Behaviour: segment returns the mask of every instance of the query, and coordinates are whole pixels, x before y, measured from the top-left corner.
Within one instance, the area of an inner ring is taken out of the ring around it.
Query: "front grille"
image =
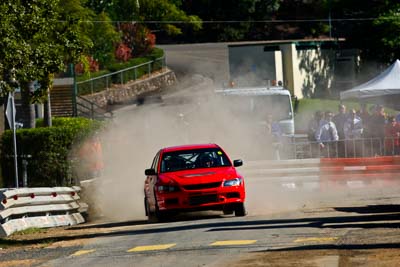
[[[186,190],[198,190],[205,189],[216,188],[221,186],[221,182],[217,182],[213,183],[207,183],[203,184],[187,185],[186,185],[182,187]]]
[[[217,202],[217,196],[216,194],[212,194],[210,195],[203,195],[193,196],[189,198],[189,205],[198,205],[202,204],[211,203]]]
[[[227,198],[240,198],[240,194],[237,192],[230,192],[232,193],[227,193]]]
[[[178,198],[173,198],[169,199],[166,199],[165,202],[166,205],[176,205],[180,202],[178,202]]]

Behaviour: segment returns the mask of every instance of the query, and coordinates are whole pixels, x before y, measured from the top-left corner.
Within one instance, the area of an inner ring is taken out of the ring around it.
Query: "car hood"
[[[233,178],[242,177],[239,175],[234,167],[220,167],[218,168],[213,168],[194,170],[182,171],[170,173],[164,173],[159,176],[159,179],[164,183],[168,183],[173,181],[181,185],[187,185],[209,183],[217,182],[221,182],[224,180],[235,179]]]

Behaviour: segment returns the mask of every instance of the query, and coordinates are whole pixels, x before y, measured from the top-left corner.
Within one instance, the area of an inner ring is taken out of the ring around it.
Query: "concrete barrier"
[[[80,187],[58,187],[48,188],[45,187],[41,188],[29,188],[7,189],[0,189],[0,237],[5,237],[15,232],[31,228],[45,228],[52,227],[73,225],[85,222],[82,213],[87,212],[87,205],[79,201],[79,197]]]

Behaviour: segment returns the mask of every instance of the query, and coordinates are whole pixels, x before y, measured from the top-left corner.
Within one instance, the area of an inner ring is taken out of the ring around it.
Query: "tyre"
[[[230,215],[234,213],[234,208],[231,206],[225,206],[223,209],[223,214],[226,215]]]
[[[146,198],[145,199],[145,209],[148,220],[149,223],[153,223],[162,222],[166,220],[167,216],[166,212],[160,212],[156,204],[155,211],[151,211],[150,207]]]
[[[245,204],[243,203],[238,203],[235,208],[235,216],[238,217],[246,216],[247,212],[246,211]]]
[[[145,197],[144,203],[145,201],[145,209],[146,215],[148,219],[148,222],[151,223],[155,223],[159,221],[156,215],[156,212],[152,211],[151,210],[148,202],[146,198]]]

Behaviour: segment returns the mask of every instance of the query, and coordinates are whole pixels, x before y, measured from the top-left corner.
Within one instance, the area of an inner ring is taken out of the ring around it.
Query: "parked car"
[[[244,163],[239,159],[232,162],[222,148],[216,144],[197,144],[162,148],[155,156],[152,163],[151,168],[145,170],[146,179],[144,185],[144,202],[146,215],[150,221],[159,221],[167,218],[169,214],[184,212],[206,210],[220,210],[227,214],[235,214],[235,216],[246,216],[245,201],[245,183],[243,177],[237,172],[235,167],[241,166]]]

